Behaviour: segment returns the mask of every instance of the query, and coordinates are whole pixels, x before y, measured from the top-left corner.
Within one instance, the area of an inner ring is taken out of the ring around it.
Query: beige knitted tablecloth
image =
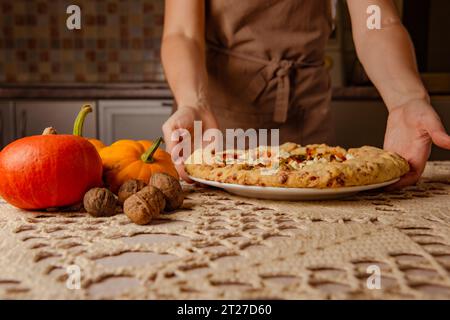
[[[134,225],[123,214],[108,218],[92,218],[83,213],[27,213],[17,210],[2,202],[0,206],[0,298],[65,299],[129,298],[156,299],[261,299],[270,298],[293,299],[362,299],[367,298],[450,299],[450,162],[430,162],[422,180],[417,186],[395,193],[370,192],[339,201],[303,202],[279,202],[240,198],[215,189],[185,186],[187,197],[182,210],[162,217],[146,227]]]

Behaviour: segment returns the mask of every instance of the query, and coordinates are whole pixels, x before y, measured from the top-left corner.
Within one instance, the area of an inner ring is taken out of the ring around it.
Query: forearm
[[[421,99],[429,100],[428,94],[420,78],[417,68],[415,55],[413,45],[406,30],[399,21],[394,20],[385,24],[381,30],[367,30],[360,32],[355,35],[355,43],[359,59],[362,63],[369,77],[377,88],[382,96],[388,108],[391,109],[404,104],[410,101]]]
[[[202,44],[181,34],[174,34],[163,37],[162,46],[162,61],[166,77],[179,107],[189,106],[192,107],[201,107],[206,105],[207,74],[206,69],[204,48]]]

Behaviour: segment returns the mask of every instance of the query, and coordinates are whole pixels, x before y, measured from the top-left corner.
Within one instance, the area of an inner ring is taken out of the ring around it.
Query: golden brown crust
[[[292,143],[287,143],[280,146],[280,160],[278,169],[268,171],[269,165],[251,161],[229,163],[216,158],[213,164],[194,164],[193,160],[194,154],[185,162],[185,167],[188,174],[194,177],[225,183],[262,186],[300,188],[332,188],[367,185],[385,182],[401,177],[409,171],[409,166],[407,161],[398,155],[378,148],[367,146],[346,150],[339,147],[331,147],[324,145],[314,145],[302,146]],[[252,153],[257,149],[248,151]]]

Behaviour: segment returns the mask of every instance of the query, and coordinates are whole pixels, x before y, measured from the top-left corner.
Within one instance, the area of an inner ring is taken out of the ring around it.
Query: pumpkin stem
[[[87,114],[93,111],[91,105],[87,104],[85,105],[83,105],[83,106],[78,114],[77,118],[75,119],[73,131],[73,135],[80,136],[82,136],[83,131],[83,127]]]
[[[154,161],[153,156],[156,151],[160,145],[163,141],[163,137],[159,137],[150,147],[141,157],[141,160],[146,163],[151,163]]]

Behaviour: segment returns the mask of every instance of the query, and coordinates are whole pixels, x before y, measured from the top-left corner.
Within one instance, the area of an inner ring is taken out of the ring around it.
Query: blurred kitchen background
[[[163,22],[164,0],[0,0],[0,148],[15,139],[29,135],[40,134],[45,127],[52,125],[61,133],[71,133],[73,120],[82,104],[91,103],[96,111],[85,124],[85,135],[102,139],[107,144],[121,138],[152,139],[161,135],[161,125],[171,114],[173,102],[172,94],[166,85],[160,59],[160,44]],[[336,121],[337,144],[346,147],[368,144],[382,146],[387,113],[382,101],[365,74],[356,57],[351,34],[350,22],[345,1],[338,0],[336,16],[336,29],[330,39],[327,51],[327,61],[333,81],[333,101],[332,106]],[[419,67],[424,81],[432,96],[433,104],[445,123],[446,128],[450,130],[450,0],[432,0],[408,1],[397,0],[396,4],[416,46]],[[66,8],[72,4],[80,5],[82,12],[82,30],[67,30],[66,25]],[[434,148],[431,159],[450,160],[450,152]]]

